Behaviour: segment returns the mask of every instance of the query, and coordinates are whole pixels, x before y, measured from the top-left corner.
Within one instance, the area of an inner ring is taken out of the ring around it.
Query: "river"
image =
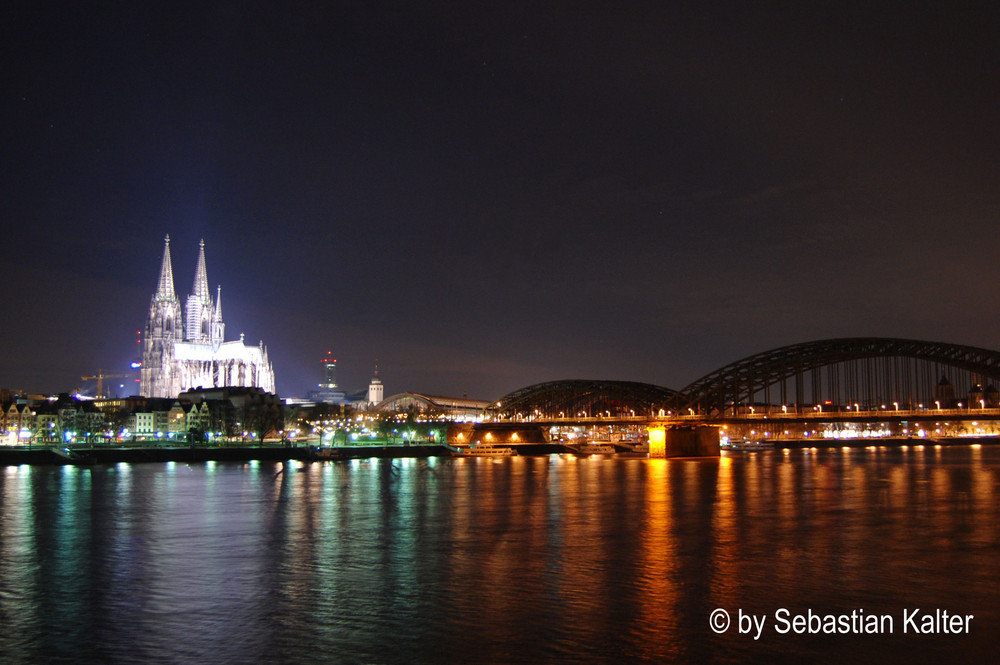
[[[351,663],[990,662],[1000,647],[1000,446],[886,447],[725,453],[716,460],[655,460],[559,455],[494,459],[357,460],[346,462],[120,464],[91,467],[0,466],[0,661],[18,663]],[[879,621],[879,632],[864,634],[866,616]],[[941,610],[959,618],[942,621]]]

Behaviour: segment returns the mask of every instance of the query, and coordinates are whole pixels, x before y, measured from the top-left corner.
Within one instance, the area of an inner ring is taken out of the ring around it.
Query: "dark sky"
[[[72,3],[7,2],[0,13],[3,42],[2,143],[3,296],[0,305],[0,387],[52,392],[76,388],[82,374],[127,370],[156,284],[164,234],[170,234],[177,291],[182,301],[191,289],[199,238],[205,240],[210,284],[221,284],[227,335],[267,344],[282,396],[302,395],[322,378],[317,361],[330,348],[339,357],[341,385],[361,389],[378,361],[388,394],[407,390],[493,399],[530,383],[570,377],[636,380],[677,388],[744,356],[782,345],[829,337],[893,336],[998,348],[1000,168],[1000,23],[994,9],[949,3],[506,2],[478,2]]]

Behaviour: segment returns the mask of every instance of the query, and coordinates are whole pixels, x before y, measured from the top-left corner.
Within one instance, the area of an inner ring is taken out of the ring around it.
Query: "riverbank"
[[[270,446],[182,447],[97,447],[93,448],[25,447],[0,447],[0,465],[87,465],[124,463],[165,462],[201,463],[211,461],[226,462],[271,461],[275,462],[292,460],[313,461],[379,458],[421,458],[454,456],[455,449],[445,445],[339,446],[319,449],[314,446]],[[575,449],[558,443],[507,445],[519,455],[534,456],[578,453]]]
[[[69,450],[62,448],[0,448],[0,465],[87,465],[125,463],[166,462],[201,463],[210,461],[227,462],[309,460],[316,460],[316,447],[274,446],[270,447],[204,447],[80,448]],[[336,447],[337,459],[391,458],[420,458],[451,455],[451,451],[444,445],[422,446],[388,446]]]
[[[302,461],[446,457],[454,456],[454,449],[444,445],[387,445],[323,448],[330,454],[318,454],[315,446],[290,446],[174,447],[82,448],[71,449],[54,447],[0,447],[0,466],[26,465],[91,465],[125,463],[164,462],[202,463],[212,461],[220,462],[279,461],[297,460]],[[774,449],[829,448],[850,448],[926,446],[998,445],[1000,441],[997,437],[964,437],[950,439],[900,438],[798,441],[775,442]],[[520,456],[541,456],[555,454],[582,454],[576,448],[556,443],[541,444],[507,444]],[[623,456],[634,456],[623,446],[615,446]]]

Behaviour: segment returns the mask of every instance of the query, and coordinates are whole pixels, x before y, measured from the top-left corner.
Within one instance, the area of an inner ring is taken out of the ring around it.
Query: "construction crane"
[[[97,379],[97,393],[94,398],[100,399],[107,397],[103,393],[103,382],[105,378],[127,378],[134,375],[128,373],[124,374],[108,374],[104,373],[103,369],[99,369],[96,375],[90,376],[83,376],[81,377],[84,381]]]

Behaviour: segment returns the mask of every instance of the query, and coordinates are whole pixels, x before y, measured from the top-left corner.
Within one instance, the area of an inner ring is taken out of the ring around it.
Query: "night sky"
[[[45,393],[95,387],[80,375],[127,371],[155,289],[165,234],[170,235],[177,296],[191,291],[199,238],[205,241],[210,286],[221,285],[227,337],[267,344],[282,396],[302,396],[322,379],[318,359],[333,349],[344,388],[363,389],[378,362],[388,395],[408,391],[492,399],[534,382],[568,378],[635,380],[678,388],[727,363],[773,347],[829,337],[890,336],[1000,348],[1000,233],[1000,20],[993,9],[948,3],[686,3],[478,2],[72,3],[6,2],[0,11],[3,57],[2,187],[3,285],[0,312],[0,387]]]

